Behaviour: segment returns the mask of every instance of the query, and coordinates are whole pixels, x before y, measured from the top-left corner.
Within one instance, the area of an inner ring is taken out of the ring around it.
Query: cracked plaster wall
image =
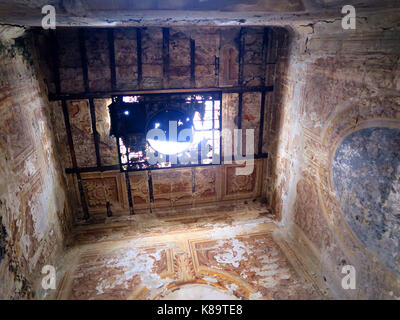
[[[37,71],[36,55],[31,37],[15,39],[9,39],[1,44],[0,63],[0,205],[0,299],[20,299],[43,298],[47,295],[41,288],[42,267],[47,264],[56,266],[57,258],[62,249],[65,235],[69,230],[71,217],[66,199],[65,184],[59,164],[54,155],[54,139],[49,117],[49,103],[47,99],[47,92],[41,76]],[[12,34],[19,36],[20,32]]]
[[[166,18],[152,18],[121,21],[133,25],[140,23],[175,24],[246,24],[291,26],[290,52],[281,59],[288,62],[288,69],[280,68],[278,86],[281,91],[281,100],[275,102],[281,107],[276,121],[280,132],[276,150],[276,162],[267,169],[274,173],[271,189],[273,209],[281,219],[281,225],[305,253],[303,244],[307,244],[317,256],[320,270],[320,276],[334,291],[339,298],[400,298],[400,285],[398,275],[387,268],[371,248],[363,244],[343,218],[343,214],[338,204],[338,198],[331,181],[332,158],[339,142],[352,133],[366,127],[377,127],[398,126],[400,114],[399,107],[400,74],[399,69],[399,25],[400,15],[398,10],[372,12],[358,16],[356,30],[342,30],[340,11],[335,9],[335,14],[328,14],[329,18],[312,18],[292,15],[260,16],[249,19],[231,20],[230,15],[221,15],[220,21],[216,18],[201,19],[182,17],[171,22]],[[357,269],[357,290],[343,291],[340,286],[341,266],[352,263]],[[333,8],[341,1],[321,1],[321,6]],[[97,25],[118,23],[117,19],[100,19]],[[384,5],[389,8],[393,3],[385,0]]]
[[[272,205],[278,216],[282,216],[281,224],[300,250],[305,250],[305,243],[317,257],[321,277],[339,298],[364,298],[395,299],[400,297],[400,282],[399,274],[390,269],[382,256],[394,254],[391,248],[378,246],[374,243],[361,241],[366,235],[357,234],[343,217],[339,194],[335,190],[332,179],[332,165],[335,152],[339,144],[346,136],[363,128],[376,127],[399,127],[400,107],[399,103],[400,79],[399,13],[395,11],[370,13],[358,17],[356,30],[342,30],[340,17],[312,22],[293,26],[290,46],[288,71],[282,74],[280,80],[284,86],[276,168],[276,183],[273,187],[276,201]],[[343,290],[341,286],[342,266],[349,264],[356,267],[357,290]],[[364,190],[364,197],[370,197],[369,190]],[[393,153],[398,155],[399,149],[392,149]],[[380,215],[375,210],[372,215]]]

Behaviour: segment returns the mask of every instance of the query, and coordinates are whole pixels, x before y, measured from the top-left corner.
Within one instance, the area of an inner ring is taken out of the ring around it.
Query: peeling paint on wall
[[[333,165],[333,180],[338,199],[346,220],[357,235],[367,247],[379,254],[380,258],[392,269],[400,273],[400,146],[400,129],[374,127],[357,131],[347,136],[337,149]]]
[[[33,40],[29,36],[21,41],[22,49],[14,52],[0,55],[0,175],[1,179],[0,194],[1,221],[0,228],[0,249],[1,253],[0,276],[0,299],[22,299],[41,298],[43,294],[40,284],[42,266],[46,264],[56,265],[56,256],[61,251],[65,233],[69,227],[70,219],[61,170],[54,154],[54,138],[49,115],[49,106],[42,77],[37,68],[36,52],[33,48]]]

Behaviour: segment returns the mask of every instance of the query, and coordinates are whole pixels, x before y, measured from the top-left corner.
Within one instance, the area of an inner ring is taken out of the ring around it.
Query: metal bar
[[[220,79],[219,73],[220,75],[220,65],[221,47],[221,28],[218,33],[219,37],[218,38],[218,49],[217,56],[215,56],[214,64],[215,76],[215,84],[218,88],[219,86],[220,81],[219,77]]]
[[[52,46],[53,51],[52,52],[53,65],[54,69],[53,71],[54,73],[54,77],[56,93],[60,95],[61,89],[61,85],[59,69],[59,53],[58,40],[56,35],[56,31],[52,30],[50,30],[50,31]]]
[[[262,92],[261,101],[260,116],[260,120],[258,148],[258,154],[262,153],[264,130],[265,105],[266,99],[266,92]],[[268,34],[269,30],[265,27],[263,31],[263,37],[262,58],[262,68],[263,72],[261,80],[262,81],[262,85],[265,85],[266,81],[266,67],[268,51]]]
[[[111,205],[111,204],[108,200],[106,203],[106,209],[107,217],[111,217],[112,216]]]
[[[242,129],[242,121],[243,103],[243,94],[239,92],[238,112],[238,129]],[[238,141],[237,151],[242,150],[242,151],[242,155],[243,155],[243,151],[242,149],[243,143],[243,131],[242,134],[242,141]],[[241,146],[241,148],[238,147]]]
[[[163,64],[163,86],[164,88],[168,88],[169,84],[169,58],[170,60],[169,53],[169,39],[170,35],[169,32],[169,28],[162,28],[163,36],[163,46],[162,50]]]
[[[73,168],[78,168],[77,163],[75,151],[73,141],[71,128],[70,123],[68,110],[67,105],[65,100],[62,100],[62,107],[64,118],[65,125],[67,134],[68,143],[70,150],[71,157]]]
[[[130,209],[130,215],[132,215],[134,214],[133,201],[132,197],[130,181],[129,177],[129,173],[127,172],[125,172],[125,178],[127,191],[129,207]]]
[[[85,33],[84,29],[79,29],[79,44],[81,59],[83,78],[85,91],[86,93],[90,91],[89,85],[88,74],[88,65],[86,49],[85,40]]]
[[[111,81],[111,88],[113,91],[116,90],[116,75],[115,56],[115,52],[114,35],[114,31],[111,27],[107,32],[108,32],[108,36],[109,56],[109,61],[111,77],[110,79]]]
[[[119,160],[120,165],[119,163],[118,168],[121,172],[123,171],[122,168],[122,161],[120,149],[120,145],[118,137],[116,137],[117,148]],[[113,167],[117,167],[115,166],[110,166]],[[112,168],[111,170],[113,170]],[[115,168],[114,170],[116,170]],[[105,171],[107,171],[106,169]]]
[[[215,57],[214,62],[215,78],[215,82],[218,87],[219,85],[219,74],[220,62],[220,58],[216,56]]]
[[[220,95],[220,100],[219,98],[220,103],[219,108],[219,120],[220,138],[220,143],[219,158],[220,162],[219,160],[220,165],[222,162],[222,148],[223,150],[222,143],[222,124],[222,120],[223,115],[222,108],[222,92]]]
[[[72,168],[68,168],[64,171],[68,174],[72,174],[78,172],[82,173],[93,172],[100,172],[113,171],[120,170],[120,166],[118,165],[115,165],[111,166],[104,166],[100,168],[96,167],[92,167],[76,168],[77,169]],[[165,170],[169,169],[182,168],[197,167],[201,166],[220,165],[218,164],[189,164],[185,165],[175,165],[171,167],[162,167],[146,168],[140,169],[132,168],[126,171],[129,171],[127,172],[148,171]]]
[[[275,87],[271,86],[254,86],[244,87],[237,86],[233,87],[220,87],[198,88],[185,89],[179,88],[174,88],[155,90],[151,89],[145,90],[138,90],[102,92],[97,92],[70,94],[66,93],[60,94],[49,94],[49,101],[66,100],[77,100],[93,98],[112,98],[113,96],[132,95],[140,95],[163,94],[192,93],[214,92],[231,93],[258,92],[267,91],[273,91]]]
[[[237,126],[238,124],[238,129],[242,129],[242,118],[243,100],[243,94],[241,93],[239,93],[238,98],[238,121]],[[238,147],[243,145],[243,141],[237,141],[238,145],[237,146],[238,153],[240,149],[243,155],[243,149]],[[242,134],[242,138],[243,140],[243,136]]]
[[[195,40],[191,39],[190,39],[190,78],[191,86],[194,87],[196,86],[195,73]]]
[[[99,172],[114,171],[119,170],[117,171],[122,171],[120,165],[110,165],[110,166],[94,167],[76,168],[77,169],[72,168],[68,168],[64,171],[68,174],[79,172],[83,173],[84,172]]]
[[[265,92],[262,92],[261,101],[260,120],[259,133],[258,150],[258,154],[261,154],[262,152],[263,140],[264,120],[265,108],[266,94]]]
[[[241,86],[243,85],[244,64],[244,60],[245,40],[245,36],[244,38],[245,32],[245,28],[243,27],[241,29],[240,27],[239,42],[238,67],[239,68],[238,75],[238,85]]]
[[[151,170],[148,170],[148,179],[149,195],[150,203],[154,203],[153,185],[152,179]]]
[[[213,155],[215,152],[215,129],[214,131],[215,127],[215,104],[214,106],[215,101],[213,99],[212,102],[212,147]]]
[[[243,96],[242,92],[240,92],[238,98],[238,129],[242,129],[242,116],[243,100]]]
[[[67,105],[65,100],[62,100],[62,107],[63,111],[64,119],[67,135],[68,143],[70,151],[72,163],[74,170],[78,169],[76,157],[73,140],[72,138],[72,134],[69,117]],[[81,203],[84,215],[83,218],[86,220],[90,219],[89,218],[89,214],[87,205],[84,193],[82,181],[81,176],[79,171],[76,172],[79,192],[80,193]]]
[[[96,155],[97,167],[99,168],[102,166],[101,161],[99,143],[99,135],[97,131],[96,120],[95,108],[94,101],[91,97],[89,100],[90,109],[91,121],[93,135],[94,141],[95,151]]]
[[[103,175],[101,172],[100,176],[102,184],[103,189],[104,197],[106,204],[106,212],[108,217],[112,217],[111,204],[109,200],[108,194],[106,190],[106,188],[103,177]]]
[[[130,149],[129,151],[127,146],[125,146],[125,154],[127,159],[127,170],[128,168],[128,171],[131,166],[129,155],[130,153]],[[123,144],[125,145],[125,143]]]
[[[199,142],[198,147],[198,165],[202,165],[202,156],[201,151],[202,153],[201,146],[201,142]]]
[[[95,167],[75,168],[77,169],[72,168],[68,168],[65,170],[66,174],[84,173],[91,172],[100,172],[113,171],[120,170],[120,166],[118,165],[114,165],[112,166],[104,166],[100,168]],[[127,172],[147,171],[166,170],[170,169],[189,168],[195,167],[214,166],[218,166],[223,164],[221,163],[219,164],[194,164],[182,165],[178,165],[171,167],[150,168],[138,169],[131,169]],[[254,155],[255,160],[256,159],[261,159],[268,158],[268,154],[267,153],[263,153],[259,155]]]
[[[268,35],[269,29],[265,27],[263,31],[263,36],[262,55],[262,72],[263,70],[261,81],[263,82],[260,84],[265,85],[266,83],[266,71],[268,52],[268,42],[269,40]]]
[[[192,171],[191,169],[192,173],[192,197],[193,195],[194,194],[196,190],[195,175],[195,167],[192,167]]]
[[[137,58],[138,76],[138,88],[141,89],[142,87],[142,44],[142,35],[141,30],[140,28],[136,28],[137,44]]]
[[[86,201],[84,192],[83,185],[80,173],[77,173],[76,175],[77,177],[78,187],[80,195],[82,208],[84,213],[83,218],[84,220],[88,220],[90,217]]]

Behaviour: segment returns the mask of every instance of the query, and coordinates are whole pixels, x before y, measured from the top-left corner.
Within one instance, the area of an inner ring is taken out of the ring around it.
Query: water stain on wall
[[[333,180],[338,199],[345,218],[355,233],[366,246],[379,254],[381,258],[391,269],[400,273],[400,232],[400,130],[380,127],[375,127],[357,131],[346,137],[336,151],[333,167]]]

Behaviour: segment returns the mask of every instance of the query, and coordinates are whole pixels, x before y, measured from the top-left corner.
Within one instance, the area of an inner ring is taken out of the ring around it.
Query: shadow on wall
[[[2,218],[0,215],[0,264],[6,252],[6,243],[7,233],[5,228],[3,224],[2,223]],[[1,201],[0,203],[1,205]]]
[[[266,105],[264,123],[263,152],[268,153],[268,160],[267,171],[264,190],[268,204],[270,205],[278,220],[282,219],[282,186],[278,181],[278,176],[282,166],[278,162],[278,142],[282,133],[283,108],[288,92],[288,65],[289,49],[292,37],[291,30],[279,27],[272,27],[269,36],[269,42],[268,44],[271,49],[267,57],[266,80],[266,85],[274,84],[274,91],[268,94],[266,98]],[[283,175],[289,175],[286,171]]]

